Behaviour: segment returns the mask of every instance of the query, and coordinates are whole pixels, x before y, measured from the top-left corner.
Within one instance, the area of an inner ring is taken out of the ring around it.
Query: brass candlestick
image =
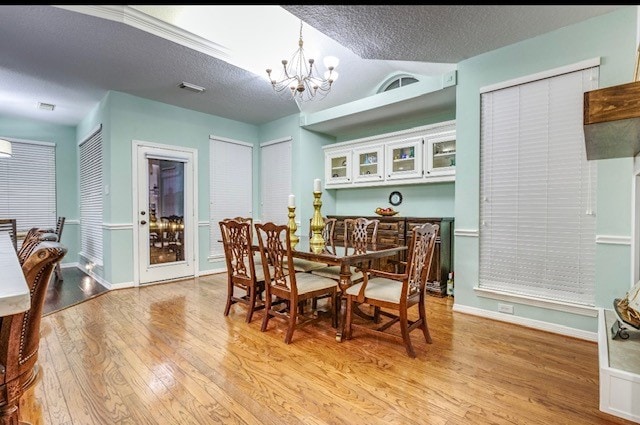
[[[288,226],[290,234],[290,241],[292,246],[294,246],[299,242],[299,238],[295,233],[297,230],[297,226],[295,220],[295,206],[288,206],[288,212],[289,210],[288,216],[289,220],[288,222]]]
[[[321,201],[321,196],[322,192],[314,192],[314,203],[313,201],[314,211],[313,216],[311,222],[311,226],[312,236],[310,240],[310,247],[314,253],[319,253],[323,251],[325,247],[325,242],[322,234],[324,226],[324,222],[322,218],[321,211],[322,202]]]

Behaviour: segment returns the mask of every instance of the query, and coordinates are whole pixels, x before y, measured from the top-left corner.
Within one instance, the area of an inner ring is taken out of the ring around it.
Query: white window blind
[[[261,146],[261,191],[262,223],[273,222],[279,225],[287,224],[288,218],[288,197],[291,192],[291,139],[285,141],[268,144]]]
[[[594,305],[595,253],[595,211],[596,167],[586,159],[583,125],[583,93],[596,88],[598,68],[594,67],[481,94],[480,199],[480,263],[479,284],[481,288],[510,292],[521,295],[577,304]]]
[[[38,143],[20,142],[11,140],[12,146],[12,157],[0,159],[0,217],[16,219],[17,232],[24,232],[34,227],[56,229],[56,187],[55,164],[55,145],[47,143]]]
[[[250,145],[233,141],[221,140],[212,138],[210,144],[210,257],[222,257],[224,253],[221,238],[219,223],[222,219],[238,217],[252,217],[253,211],[252,205],[253,199],[252,189],[253,179],[252,173],[253,155],[253,149]]]
[[[95,263],[101,265],[103,258],[103,231],[102,227],[103,217],[103,197],[102,193],[103,183],[103,166],[102,135],[100,129],[80,145],[80,221],[81,243],[81,255]]]

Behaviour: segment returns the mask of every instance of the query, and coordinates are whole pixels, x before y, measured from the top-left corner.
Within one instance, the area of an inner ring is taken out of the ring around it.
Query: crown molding
[[[231,58],[228,50],[223,46],[204,38],[153,17],[128,6],[108,6],[84,5],[78,6],[75,5],[71,6],[53,6],[63,9],[96,17],[126,24],[133,27],[192,49],[224,61],[229,62]]]

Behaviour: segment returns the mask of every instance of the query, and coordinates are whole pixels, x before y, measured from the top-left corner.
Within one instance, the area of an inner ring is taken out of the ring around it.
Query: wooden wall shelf
[[[584,130],[587,158],[589,160],[628,157],[633,157],[640,152],[640,81],[595,90],[584,93]]]

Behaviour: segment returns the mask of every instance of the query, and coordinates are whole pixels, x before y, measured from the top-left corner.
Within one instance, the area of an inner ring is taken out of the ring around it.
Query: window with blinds
[[[103,166],[102,135],[100,129],[80,144],[79,152],[80,171],[79,175],[80,183],[80,215],[81,255],[94,263],[101,265],[103,260],[103,231],[102,227],[103,217],[103,197],[102,193],[103,183]]]
[[[222,258],[224,254],[221,238],[219,223],[222,219],[238,217],[252,217],[253,211],[252,205],[253,199],[252,189],[253,181],[252,169],[253,159],[253,146],[247,143],[235,141],[211,138],[210,143],[210,254],[211,258]]]
[[[17,232],[25,232],[34,227],[56,229],[56,186],[55,163],[55,144],[50,143],[19,141],[11,140],[12,148],[12,157],[0,159],[0,213],[0,217],[16,219]]]
[[[263,223],[269,222],[273,222],[279,225],[287,224],[288,220],[288,197],[291,192],[291,170],[292,166],[291,153],[291,139],[272,143],[268,143],[261,146],[261,204],[262,212],[261,217]]]
[[[480,260],[479,287],[549,300],[585,305],[594,305],[595,267],[595,213],[596,167],[586,159],[583,125],[583,92],[595,89],[599,67],[593,67],[481,93],[480,196]]]

